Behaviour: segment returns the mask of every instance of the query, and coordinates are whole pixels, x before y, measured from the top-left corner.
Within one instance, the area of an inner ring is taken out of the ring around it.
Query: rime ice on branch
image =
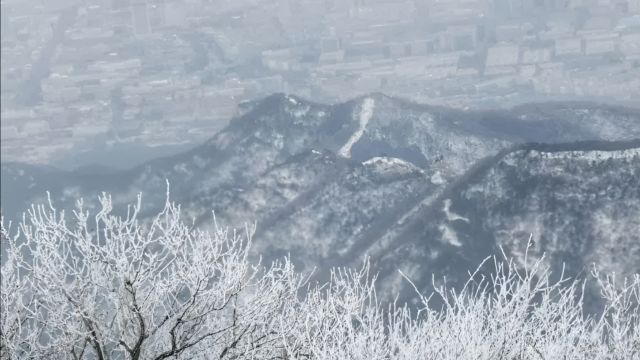
[[[637,359],[640,355],[640,275],[619,283],[594,271],[593,276],[600,284],[605,305],[601,316],[585,316],[582,299],[584,282],[562,278],[555,282],[541,260],[523,270],[507,259],[493,257],[482,266],[495,265],[488,271],[473,273],[464,288],[456,290],[434,284],[436,291],[429,297],[419,296],[419,312],[398,304],[383,306],[376,298],[375,281],[367,264],[360,270],[334,269],[327,284],[310,285],[309,279],[296,272],[287,258],[266,267],[252,264],[247,257],[254,230],[231,231],[214,224],[212,233],[193,228],[182,220],[180,207],[167,200],[164,209],[147,224],[139,220],[140,197],[123,218],[112,214],[111,196],[101,195],[101,211],[92,217],[80,201],[70,217],[56,210],[51,203],[32,207],[15,231],[2,222],[2,265],[0,357],[10,359],[36,358],[65,359],[441,359]],[[436,297],[442,306],[433,306]]]

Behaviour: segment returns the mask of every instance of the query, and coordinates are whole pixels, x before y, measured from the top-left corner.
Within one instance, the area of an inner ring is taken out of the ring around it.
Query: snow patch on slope
[[[339,155],[349,158],[351,157],[351,148],[361,137],[363,135],[368,123],[372,117],[375,105],[375,102],[373,98],[365,98],[362,104],[359,115],[359,127],[353,134],[349,139],[345,145],[339,150]]]
[[[446,182],[442,175],[440,171],[436,171],[430,178],[431,183],[432,183],[435,185],[441,185],[445,183]]]
[[[453,228],[446,224],[441,224],[438,228],[442,235],[442,239],[446,242],[454,246],[459,247],[463,245],[459,240],[458,236],[456,232]],[[452,212],[450,208],[452,203],[451,199],[445,199],[443,209],[446,219],[449,222],[460,220],[464,222],[469,223],[469,219],[453,212]]]
[[[401,159],[389,157],[374,157],[362,163],[365,167],[372,170],[377,175],[388,177],[401,176],[415,174],[421,174],[424,172],[414,165]]]
[[[640,156],[640,148],[629,149],[616,151],[598,151],[594,150],[586,151],[568,151],[554,152],[532,151],[530,152],[529,156],[533,158],[548,159],[558,159],[563,160],[569,158],[579,158],[580,160],[595,161],[601,161],[609,159],[627,159],[636,156]]]
[[[464,222],[469,223],[470,222],[468,218],[464,217],[453,212],[450,209],[452,203],[451,199],[445,199],[444,202],[443,213],[444,211],[447,220],[451,222],[453,221],[460,220]]]
[[[456,232],[447,225],[443,224],[442,223],[439,227],[440,232],[441,231],[443,240],[453,246],[457,247],[461,247],[463,245],[462,244],[459,240]]]
[[[303,118],[308,114],[311,109],[309,105],[301,103],[293,97],[287,95],[288,104],[286,104],[286,110],[294,119],[294,123],[300,124],[304,120]]]

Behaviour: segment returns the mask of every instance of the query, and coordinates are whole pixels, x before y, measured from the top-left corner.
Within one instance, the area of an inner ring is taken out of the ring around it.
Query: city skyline
[[[633,94],[640,94],[640,1],[603,1],[477,0],[455,1],[292,1],[102,0],[39,2],[4,1],[2,5],[2,160],[48,163],[63,157],[81,144],[134,142],[156,147],[193,144],[212,136],[240,111],[237,105],[279,92],[288,93],[315,101],[335,103],[376,91],[418,102],[460,108],[508,107],[527,102],[566,100],[585,100],[635,106]]]

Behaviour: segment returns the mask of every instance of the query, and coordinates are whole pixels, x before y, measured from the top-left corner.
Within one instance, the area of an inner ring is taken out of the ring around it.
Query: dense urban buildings
[[[64,0],[29,2],[2,0],[2,122],[2,159],[48,164],[81,144],[97,142],[115,144],[134,142],[156,147],[197,141],[211,136],[239,112],[245,102],[276,92],[291,93],[318,101],[335,102],[376,91],[418,101],[464,108],[508,106],[525,102],[561,99],[591,100],[629,104],[640,94],[640,0],[166,0]]]

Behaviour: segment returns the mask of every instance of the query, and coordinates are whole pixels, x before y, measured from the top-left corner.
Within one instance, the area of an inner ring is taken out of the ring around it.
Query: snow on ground
[[[531,151],[529,156],[542,158],[543,159],[565,159],[569,156],[589,161],[600,161],[610,159],[631,158],[635,156],[640,156],[640,148],[634,148],[618,151],[565,151],[555,152]]]
[[[463,245],[462,244],[459,240],[456,232],[447,225],[443,224],[439,225],[439,227],[440,232],[441,231],[443,240],[453,246],[459,247]]]
[[[371,169],[380,176],[399,176],[418,173],[423,173],[423,171],[414,165],[401,159],[389,157],[374,157],[362,163],[363,165]]]
[[[306,118],[309,113],[311,106],[304,101],[301,101],[295,97],[288,95],[285,98],[284,106],[284,110],[289,116],[293,118],[293,124],[299,125],[310,119]]]
[[[351,149],[354,144],[360,139],[364,132],[368,123],[372,117],[375,105],[375,102],[373,98],[365,98],[362,104],[359,115],[359,127],[354,133],[343,147],[339,151],[339,155],[349,158],[351,157]]]
[[[435,185],[441,185],[445,183],[446,182],[442,175],[440,171],[437,171],[431,176],[430,181]]]
[[[447,224],[442,224],[438,227],[442,235],[442,239],[452,245],[458,247],[462,245],[458,238],[456,231]],[[444,202],[443,212],[445,213],[446,219],[449,222],[460,220],[468,223],[469,219],[453,212],[450,210],[451,204],[451,199],[445,199]]]
[[[469,223],[469,219],[465,217],[459,215],[455,213],[450,210],[451,204],[452,203],[451,199],[445,199],[444,202],[443,213],[444,211],[447,221],[453,222],[451,221],[461,220],[467,223]]]

